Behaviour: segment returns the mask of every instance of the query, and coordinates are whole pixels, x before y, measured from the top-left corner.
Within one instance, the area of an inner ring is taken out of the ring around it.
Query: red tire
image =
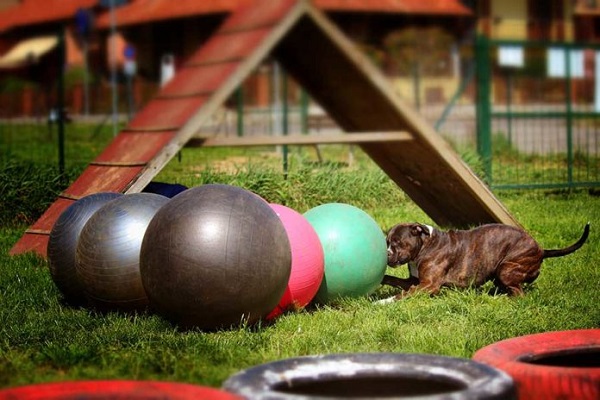
[[[517,389],[519,399],[600,399],[600,329],[558,331],[529,335],[505,340],[492,344],[481,349],[474,354],[473,359],[503,370],[514,378]]]
[[[61,382],[42,384],[38,384],[0,390],[0,400],[7,400],[11,399],[28,400],[45,399],[54,400],[81,399],[86,398],[120,400],[139,400],[166,399],[170,400],[197,399],[224,400],[240,400],[238,396],[217,389],[181,383],[146,381],[78,381],[74,382]]]

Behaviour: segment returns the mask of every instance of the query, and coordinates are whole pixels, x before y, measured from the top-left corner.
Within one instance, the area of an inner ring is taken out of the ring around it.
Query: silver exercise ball
[[[97,210],[110,201],[123,195],[119,193],[101,192],[82,197],[65,209],[56,221],[50,233],[47,251],[50,273],[53,281],[62,294],[66,302],[73,305],[82,305],[86,303],[86,298],[83,286],[76,272],[75,258],[77,243],[83,227]]]
[[[143,283],[149,298],[151,307],[164,317],[184,328],[197,328],[209,330],[225,328],[242,323],[250,324],[265,316],[275,308],[286,289],[291,269],[291,249],[284,226],[275,212],[262,198],[247,190],[230,185],[208,184],[186,190],[176,196],[156,214],[149,226],[143,241],[140,259],[140,266]]]
[[[90,303],[100,310],[110,310],[131,311],[142,310],[147,307],[148,300],[141,281],[139,266],[139,257],[142,241],[148,225],[158,210],[170,200],[166,197],[150,193],[137,193],[123,196],[101,207],[86,223],[81,233],[76,252],[76,269]]]

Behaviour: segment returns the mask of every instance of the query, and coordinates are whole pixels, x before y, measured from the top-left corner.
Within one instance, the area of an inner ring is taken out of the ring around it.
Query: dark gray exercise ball
[[[92,215],[101,207],[110,201],[123,195],[119,193],[103,192],[86,196],[76,201],[64,210],[56,221],[50,233],[47,251],[50,273],[53,281],[62,294],[66,302],[73,305],[82,305],[86,303],[86,298],[83,286],[76,272],[75,257],[77,244],[82,229]]]
[[[90,303],[100,310],[140,311],[147,308],[148,302],[140,277],[139,258],[142,241],[149,223],[159,209],[169,201],[167,197],[150,193],[137,193],[123,196],[108,203],[98,210],[85,225],[81,233],[76,252],[76,269]]]
[[[143,241],[140,259],[142,280],[152,308],[164,317],[184,328],[198,328],[206,330],[225,328],[244,323],[252,324],[273,310],[285,292],[291,269],[291,250],[285,229],[278,216],[265,201],[252,192],[230,185],[209,184],[189,189],[177,195],[155,215],[148,228]]]

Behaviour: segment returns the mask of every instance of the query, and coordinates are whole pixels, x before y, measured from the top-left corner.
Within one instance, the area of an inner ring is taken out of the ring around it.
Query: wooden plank
[[[212,42],[225,34],[235,39],[235,33],[247,30],[254,27],[256,31],[263,31],[270,23],[275,23],[262,39],[254,43],[254,48],[232,73],[228,79],[196,111],[179,130],[175,138],[163,148],[161,152],[148,164],[144,170],[131,184],[124,193],[131,193],[140,192],[199,130],[202,125],[217,111],[261,62],[266,59],[274,48],[306,12],[310,5],[308,1],[284,0],[277,1],[257,1],[233,14],[204,46],[214,48]],[[192,56],[193,62],[202,64],[203,58]],[[209,61],[219,57],[210,54]],[[204,54],[201,47],[197,54]]]
[[[190,66],[186,64],[178,73],[178,77],[167,84],[157,97],[161,99],[196,96],[209,96],[221,86],[225,80],[227,80],[239,65],[240,61],[228,62],[224,61],[219,63],[203,64],[196,66]]]
[[[90,164],[83,172],[64,192],[64,194],[75,197],[81,197],[100,192],[122,192],[137,175],[143,170],[143,166],[114,166],[96,165]]]
[[[55,222],[63,211],[76,201],[76,200],[59,197],[45,212],[23,235],[11,249],[9,252],[10,256],[30,251],[35,253],[42,257],[46,257],[46,250],[50,232]]]
[[[230,61],[242,62],[271,31],[270,27],[251,31],[241,32],[234,38],[231,34],[227,35],[215,35],[197,52],[191,55],[185,65],[187,67],[225,62]]]
[[[298,0],[289,0],[265,1],[261,0],[250,4],[244,9],[232,14],[224,23],[219,32],[226,34],[243,31],[254,30],[258,27],[270,26],[278,23],[283,19],[289,16],[289,11],[298,4]]]
[[[202,95],[192,97],[172,98],[161,98],[158,96],[152,99],[143,109],[138,112],[130,123],[125,129],[130,132],[173,131],[177,132],[189,119],[189,117],[205,104],[209,96]]]
[[[175,131],[161,131],[146,132],[124,131],[115,137],[111,142],[94,161],[97,163],[114,163],[118,162],[125,163],[135,163],[142,162],[146,163],[156,155],[164,145],[170,141],[175,135]]]
[[[11,249],[8,254],[12,256],[28,252],[31,252],[41,257],[45,258],[47,254],[47,247],[49,239],[49,235],[41,235],[29,233],[25,232],[19,240]]]
[[[407,132],[364,132],[360,133],[350,133],[317,135],[313,134],[309,135],[300,134],[280,135],[258,135],[241,137],[233,136],[196,137],[190,140],[187,145],[191,147],[195,146],[210,147],[228,147],[261,146],[284,145],[307,145],[330,144],[355,144],[373,142],[384,142],[388,143],[412,140],[412,135]]]
[[[519,224],[503,205],[498,201],[486,185],[475,175],[450,146],[416,110],[402,100],[393,90],[388,80],[322,12],[311,6],[307,18],[302,18],[275,48],[274,56],[284,67],[310,94],[345,131],[408,131],[414,135],[414,140],[405,142],[402,146],[390,146],[380,142],[362,143],[361,147],[390,177],[417,204],[440,226],[467,227],[484,223],[499,222],[518,226]]]

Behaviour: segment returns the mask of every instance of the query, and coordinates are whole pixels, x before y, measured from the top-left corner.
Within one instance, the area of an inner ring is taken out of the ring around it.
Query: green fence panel
[[[600,87],[596,72],[600,70],[600,45],[550,42],[502,41],[478,37],[476,42],[477,80],[477,135],[478,151],[485,165],[486,178],[493,188],[555,188],[600,187]]]

